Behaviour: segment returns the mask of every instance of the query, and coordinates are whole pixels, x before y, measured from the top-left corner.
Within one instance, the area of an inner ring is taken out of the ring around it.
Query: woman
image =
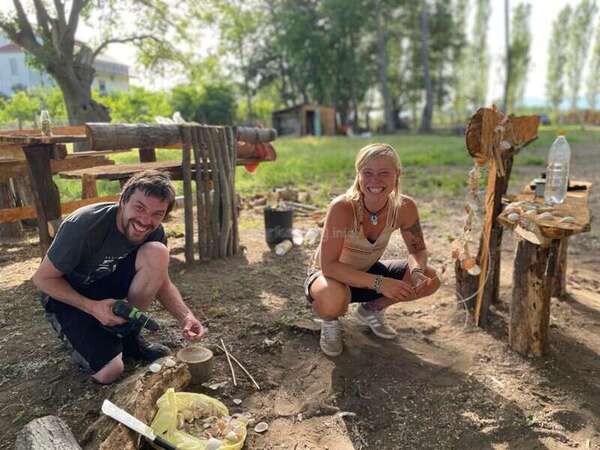
[[[384,310],[392,304],[414,300],[431,295],[439,288],[440,282],[434,270],[427,265],[427,253],[415,202],[409,197],[401,194],[400,189],[401,164],[395,150],[387,144],[371,144],[360,150],[355,161],[356,177],[352,186],[346,194],[334,199],[328,210],[322,239],[315,259],[320,266],[308,276],[305,282],[305,292],[317,316],[322,319],[320,345],[327,356],[338,356],[343,350],[341,330],[338,318],[346,313],[350,302],[360,303],[356,311],[357,318],[370,327],[375,335],[384,339],[393,339],[398,333],[384,321]],[[409,252],[408,260],[379,261],[396,229],[400,230]]]

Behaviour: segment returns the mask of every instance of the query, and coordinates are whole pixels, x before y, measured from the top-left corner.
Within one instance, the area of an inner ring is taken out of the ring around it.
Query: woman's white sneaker
[[[327,355],[331,357],[339,356],[343,350],[343,346],[341,325],[337,319],[335,320],[322,320],[321,325],[320,346],[322,351]]]
[[[394,339],[397,335],[396,330],[386,324],[383,311],[373,311],[367,310],[361,303],[356,310],[355,316],[363,323],[370,327],[374,334],[379,337],[385,339]]]

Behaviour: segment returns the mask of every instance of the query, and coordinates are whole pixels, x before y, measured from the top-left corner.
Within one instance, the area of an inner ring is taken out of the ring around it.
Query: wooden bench
[[[182,180],[183,178],[181,161],[171,160],[146,162],[127,164],[114,164],[113,160],[110,165],[104,165],[74,170],[59,171],[59,177],[67,179],[81,179],[82,190],[81,199],[98,197],[96,180],[108,180],[119,181],[122,187],[128,179],[136,173],[146,170],[152,169],[167,172],[173,180]],[[248,158],[239,158],[236,165],[245,165],[255,163],[263,162],[263,160]],[[195,175],[195,168],[192,166],[192,175]]]

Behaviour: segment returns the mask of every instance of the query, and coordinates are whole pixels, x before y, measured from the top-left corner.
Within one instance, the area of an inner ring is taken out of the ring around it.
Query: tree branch
[[[138,35],[125,38],[117,38],[109,39],[100,44],[92,54],[92,62],[101,52],[101,51],[105,49],[108,45],[116,43],[125,43],[140,40],[150,39],[155,41],[159,43],[162,42],[161,40],[152,35]]]
[[[47,39],[51,39],[50,22],[50,18],[47,11],[45,6],[42,0],[33,0],[36,12],[36,16],[38,25],[42,30]]]
[[[60,0],[54,0],[55,10],[56,8],[57,13],[57,17],[61,30],[66,30],[67,26],[65,12],[64,3]]]
[[[73,0],[67,28],[66,31],[74,40],[75,32],[78,26],[78,23],[81,11],[88,4],[90,0]]]
[[[16,23],[0,22],[0,27],[7,35],[11,40],[24,48],[33,54],[41,54],[42,47],[36,40],[34,32],[20,0],[13,0],[16,12],[17,12]]]

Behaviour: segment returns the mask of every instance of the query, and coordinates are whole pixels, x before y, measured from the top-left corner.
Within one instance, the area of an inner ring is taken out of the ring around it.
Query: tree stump
[[[560,242],[556,240],[552,241],[549,247],[540,246],[523,239],[518,242],[515,257],[513,279],[513,291],[510,310],[509,343],[512,349],[523,355],[542,356],[548,349],[548,332],[550,312],[550,293],[556,267],[556,259]]]
[[[30,421],[18,434],[15,443],[14,450],[81,450],[81,448],[70,430],[63,420],[55,416],[46,416]]]
[[[173,388],[177,391],[183,390],[189,383],[192,378],[186,364],[179,363],[171,368],[167,368],[163,365],[162,370],[158,373],[151,373],[144,367],[118,384],[112,396],[111,401],[145,423],[150,424],[157,410],[156,401],[169,388]],[[138,449],[139,435],[106,416],[102,416],[86,430],[82,442],[85,449],[122,450],[133,450]],[[165,358],[155,362],[163,363]]]

